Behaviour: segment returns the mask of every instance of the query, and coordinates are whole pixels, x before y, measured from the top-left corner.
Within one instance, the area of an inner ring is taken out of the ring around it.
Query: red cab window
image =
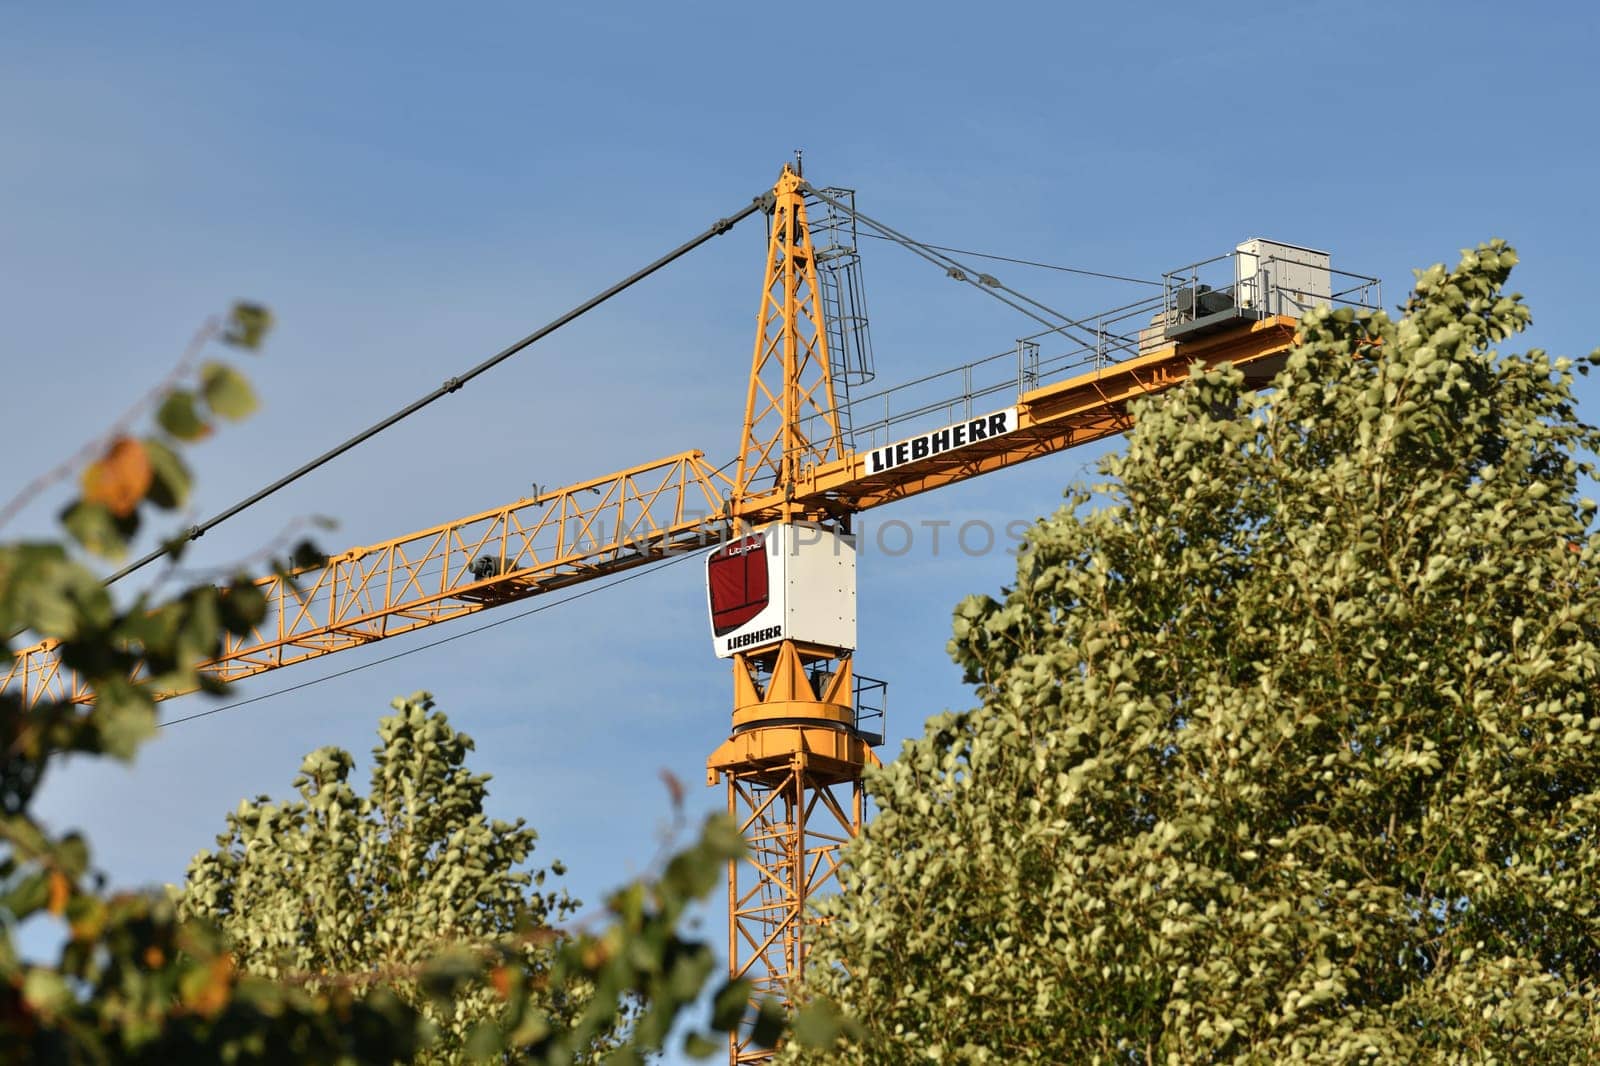
[[[769,602],[769,589],[764,536],[753,536],[715,552],[707,564],[708,584],[714,634],[719,637],[737,628],[756,616]]]

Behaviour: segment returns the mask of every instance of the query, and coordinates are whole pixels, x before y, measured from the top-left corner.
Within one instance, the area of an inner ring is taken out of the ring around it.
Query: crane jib
[[[1011,408],[972,418],[870,451],[863,461],[863,474],[868,476],[885,472],[893,468],[1008,434],[1018,429],[1017,408]]]

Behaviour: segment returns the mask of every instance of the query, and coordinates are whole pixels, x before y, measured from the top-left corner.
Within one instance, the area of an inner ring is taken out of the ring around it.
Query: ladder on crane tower
[[[876,375],[861,272],[853,188],[830,187],[822,190],[829,200],[813,200],[807,207],[817,212],[810,220],[828,353],[833,376],[839,428],[847,448],[855,449],[851,399],[852,389],[870,383]],[[848,207],[835,207],[836,202]]]

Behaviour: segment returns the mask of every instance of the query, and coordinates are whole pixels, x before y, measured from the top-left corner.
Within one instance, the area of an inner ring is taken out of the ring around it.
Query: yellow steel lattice
[[[219,680],[231,681],[476,612],[488,607],[623,570],[712,542],[726,527],[724,495],[732,483],[705,462],[700,452],[685,452],[374,545],[350,549],[313,568],[257,582],[271,606],[267,622],[244,637],[230,638],[221,654],[203,667]],[[28,707],[44,700],[88,703],[93,696],[75,674],[61,666],[52,640],[18,652],[0,684],[0,690],[21,693]]]

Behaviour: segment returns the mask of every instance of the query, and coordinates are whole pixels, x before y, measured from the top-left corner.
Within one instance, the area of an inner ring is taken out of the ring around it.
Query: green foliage
[[[211,427],[204,419],[198,406],[196,395],[188,390],[178,389],[169,393],[157,411],[157,419],[162,429],[179,441],[190,442],[203,438],[211,432]]]
[[[0,988],[0,1043],[8,1062],[45,1061],[114,1062],[159,1064],[179,1062],[388,1062],[408,1060],[420,1047],[422,1034],[409,1007],[383,988],[359,994],[340,987],[316,995],[296,986],[238,974],[214,933],[202,923],[178,921],[170,902],[142,895],[124,894],[108,898],[77,891],[64,911],[72,933],[58,967],[26,966]]]
[[[230,310],[223,334],[223,340],[227,343],[248,351],[254,351],[260,348],[273,323],[273,317],[270,309],[258,304],[237,301]]]
[[[219,416],[232,420],[244,418],[255,410],[257,403],[253,390],[245,378],[226,364],[219,362],[208,362],[201,369],[202,394],[209,408]]]
[[[576,980],[595,987],[587,1009],[568,1032],[549,1029],[535,1014],[509,1030],[507,1041],[529,1062],[547,1066],[564,1066],[608,1028],[618,1004],[637,996],[643,1007],[631,1024],[629,1044],[605,1059],[607,1066],[630,1066],[664,1047],[670,1029],[711,980],[717,961],[708,943],[683,939],[679,928],[689,904],[705,898],[720,881],[729,861],[744,857],[744,846],[736,823],[724,814],[709,818],[696,842],[671,857],[659,877],[638,882],[615,893],[608,902],[612,925],[597,934],[583,933],[562,942],[549,978],[554,988]],[[702,1055],[726,1045],[715,1037],[731,1030],[737,1018],[733,1011],[715,1010],[707,1031],[689,1029],[683,1045],[689,1052]],[[748,981],[722,982],[712,996],[716,1005],[749,1001],[751,989]]]
[[[1600,592],[1594,504],[1577,496],[1600,437],[1575,417],[1572,378],[1596,363],[1493,350],[1530,320],[1521,300],[1502,289],[1516,256],[1499,241],[1422,272],[1404,314],[1314,311],[1269,394],[1248,394],[1234,369],[1196,370],[1187,386],[1141,405],[1124,455],[1105,460],[1102,506],[1083,490],[1028,536],[1012,589],[959,606],[950,650],[981,698],[979,709],[941,715],[869,784],[881,813],[847,853],[846,884],[816,942],[809,989],[863,1021],[868,1030],[831,1055],[792,1048],[788,1061],[1034,1063],[1591,1062],[1600,1048],[1600,855],[1594,830],[1600,811]]]
[[[360,796],[348,781],[355,760],[339,748],[325,748],[307,755],[293,784],[300,798],[292,802],[240,801],[214,851],[197,855],[179,900],[180,915],[207,919],[222,931],[236,965],[250,974],[297,981],[313,992],[354,975],[384,981],[423,1016],[436,1037],[427,1061],[457,1061],[476,1025],[498,1020],[505,998],[487,983],[465,983],[451,995],[435,996],[447,958],[479,969],[476,954],[452,955],[461,946],[507,941],[497,961],[542,977],[550,967],[556,940],[549,923],[567,918],[576,905],[563,893],[533,891],[547,873],[523,869],[534,849],[536,833],[524,824],[488,819],[483,810],[489,776],[470,773],[464,762],[474,741],[453,729],[426,692],[393,703],[395,714],[380,721],[368,793]],[[554,998],[541,986],[529,1004],[557,1026],[571,1027],[588,997],[571,988]],[[604,1049],[609,1033],[596,1033],[595,1047]]]

